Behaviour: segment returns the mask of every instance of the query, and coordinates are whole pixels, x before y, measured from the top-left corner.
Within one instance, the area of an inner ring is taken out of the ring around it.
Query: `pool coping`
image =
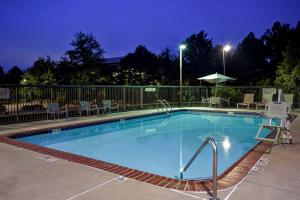
[[[204,191],[209,192],[212,188],[212,183],[211,179],[199,180],[179,180],[174,178],[170,178],[145,172],[138,170],[129,168],[99,160],[94,159],[62,151],[49,148],[12,139],[11,137],[26,136],[33,135],[37,133],[48,132],[56,128],[73,128],[105,123],[116,121],[123,119],[130,119],[145,116],[152,116],[160,113],[148,113],[143,115],[122,117],[118,119],[111,119],[101,120],[101,119],[91,122],[85,122],[69,125],[60,125],[55,127],[38,129],[15,133],[16,132],[5,134],[0,136],[0,142],[8,144],[40,153],[45,154],[66,160],[85,165],[106,171],[132,179],[166,188],[185,191]],[[218,177],[218,189],[225,189],[235,185],[243,179],[259,159],[273,144],[269,142],[260,142],[245,154],[229,168]],[[235,111],[235,113],[244,114],[256,114],[251,112],[241,112]],[[216,111],[208,110],[207,112],[225,113],[228,111]],[[183,109],[179,111],[189,111],[189,109]]]

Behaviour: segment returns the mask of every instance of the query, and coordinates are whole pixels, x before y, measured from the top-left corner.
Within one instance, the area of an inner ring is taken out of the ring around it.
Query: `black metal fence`
[[[237,102],[242,102],[244,93],[255,93],[255,102],[262,102],[262,91],[263,87],[244,87],[222,86],[215,87],[197,86],[183,86],[183,102],[179,102],[179,86],[103,86],[93,85],[89,86],[69,85],[0,85],[0,124],[4,124],[47,119],[46,111],[48,102],[59,102],[60,106],[67,106],[69,111],[69,116],[79,116],[78,107],[80,101],[88,101],[96,103],[100,108],[102,100],[108,99],[119,105],[120,111],[140,109],[155,108],[160,105],[157,103],[159,99],[165,99],[174,106],[208,106],[201,103],[202,98],[207,98],[211,96],[219,96],[226,99],[230,98],[230,102],[229,106],[235,107]],[[293,94],[293,108],[297,110],[300,106],[300,87],[286,89],[285,93],[289,93]],[[276,95],[275,93],[272,100],[276,100]]]

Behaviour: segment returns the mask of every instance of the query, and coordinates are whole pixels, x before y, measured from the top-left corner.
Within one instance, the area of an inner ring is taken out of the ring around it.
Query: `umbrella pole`
[[[215,96],[216,98],[217,89],[217,85],[219,84],[216,84],[215,91]]]

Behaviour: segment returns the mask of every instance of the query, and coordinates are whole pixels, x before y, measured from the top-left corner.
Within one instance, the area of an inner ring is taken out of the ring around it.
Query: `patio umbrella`
[[[203,77],[197,78],[197,79],[201,81],[202,80],[203,80],[210,83],[215,84],[216,84],[216,88],[217,87],[217,84],[223,82],[229,81],[231,80],[235,80],[237,79],[233,78],[220,74],[216,73],[214,74],[208,75]],[[216,95],[216,89],[215,90],[215,97]]]

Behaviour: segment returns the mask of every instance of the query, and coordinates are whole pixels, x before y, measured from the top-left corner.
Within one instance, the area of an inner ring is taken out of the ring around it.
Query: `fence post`
[[[18,86],[16,86],[16,99],[17,109],[17,113],[16,120],[18,123],[19,119],[19,107],[18,94]]]
[[[143,88],[141,85],[140,90],[140,107],[142,110],[143,106]]]
[[[158,109],[158,103],[157,103],[160,98],[160,86],[157,86],[156,95],[154,96],[156,96],[155,100],[154,104],[155,102],[154,107],[156,103],[156,109]]]
[[[78,87],[78,102],[80,102],[81,96],[81,87]]]
[[[191,87],[189,87],[188,97],[189,105],[190,107],[191,105]]]
[[[126,102],[125,104],[126,98],[126,89],[124,85],[123,90],[123,108],[125,112],[126,108]]]

